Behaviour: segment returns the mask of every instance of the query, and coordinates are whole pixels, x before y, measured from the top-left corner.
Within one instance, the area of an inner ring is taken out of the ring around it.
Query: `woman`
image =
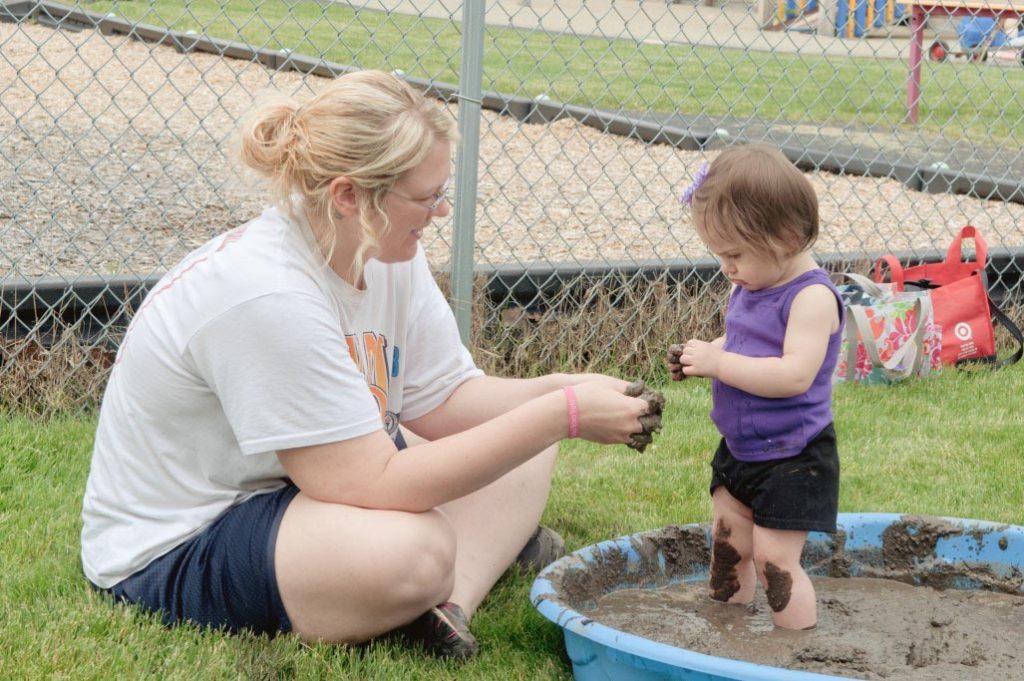
[[[167,624],[188,620],[212,627],[270,633],[292,631],[306,639],[357,643],[396,629],[438,656],[469,657],[478,647],[467,627],[470,616],[531,537],[553,539],[536,531],[547,497],[558,441],[572,435],[603,443],[626,443],[648,405],[623,394],[626,382],[599,375],[551,375],[522,381],[484,376],[461,344],[450,310],[430,274],[419,240],[434,218],[447,216],[454,124],[441,109],[392,75],[368,71],[342,76],[305,104],[284,100],[258,108],[240,131],[240,159],[269,182],[275,207],[195,250],[161,280],[137,312],[119,351],[103,401],[83,508],[82,561],[88,581],[118,598],[161,613]]]

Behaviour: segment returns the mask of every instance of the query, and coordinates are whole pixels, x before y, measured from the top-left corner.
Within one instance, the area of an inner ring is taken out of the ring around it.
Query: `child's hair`
[[[815,242],[819,229],[818,201],[810,182],[779,150],[765,145],[749,145],[726,149],[711,164],[706,177],[693,194],[691,204],[693,217],[698,226],[707,232],[747,243],[777,260],[805,251]]]
[[[333,253],[338,216],[331,203],[330,182],[343,175],[365,191],[359,194],[360,245],[354,256],[353,275],[358,277],[379,241],[371,216],[377,216],[383,234],[390,226],[384,207],[386,195],[397,179],[423,161],[435,141],[455,142],[457,135],[453,118],[395,75],[369,70],[345,74],[326,86],[324,90],[302,105],[290,97],[278,97],[261,105],[246,118],[238,132],[236,144],[239,160],[267,181],[275,203],[293,215],[296,209],[295,198],[322,229],[314,236],[328,261]]]

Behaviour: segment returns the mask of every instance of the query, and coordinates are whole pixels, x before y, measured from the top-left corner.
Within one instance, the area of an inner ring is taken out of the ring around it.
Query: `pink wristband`
[[[579,438],[579,408],[577,398],[573,386],[568,385],[563,387],[566,398],[568,410],[568,438]]]

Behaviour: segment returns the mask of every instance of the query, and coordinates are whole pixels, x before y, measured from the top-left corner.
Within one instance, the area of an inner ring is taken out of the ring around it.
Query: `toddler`
[[[758,581],[762,582],[776,627],[807,630],[817,623],[814,587],[799,562],[808,531],[835,532],[838,500],[839,465],[831,405],[831,378],[840,346],[843,310],[837,289],[809,253],[819,230],[818,203],[809,181],[779,150],[763,146],[743,146],[723,151],[709,167],[705,162],[681,200],[690,206],[697,234],[717,258],[733,286],[725,319],[725,335],[712,341],[692,339],[668,349],[668,366],[674,380],[695,376],[712,378],[712,419],[723,437],[712,460],[713,543],[709,587],[711,598],[725,603],[750,604]]]

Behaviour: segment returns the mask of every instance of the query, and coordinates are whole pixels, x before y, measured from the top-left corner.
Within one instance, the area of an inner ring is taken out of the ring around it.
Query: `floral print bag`
[[[875,283],[866,277],[854,274],[846,274],[853,283],[840,286],[839,290],[846,309],[846,322],[837,365],[833,375],[833,382],[856,381],[872,384],[896,382],[910,377],[927,375],[941,371],[942,329],[935,324],[931,298],[928,291],[895,291],[891,285]]]

